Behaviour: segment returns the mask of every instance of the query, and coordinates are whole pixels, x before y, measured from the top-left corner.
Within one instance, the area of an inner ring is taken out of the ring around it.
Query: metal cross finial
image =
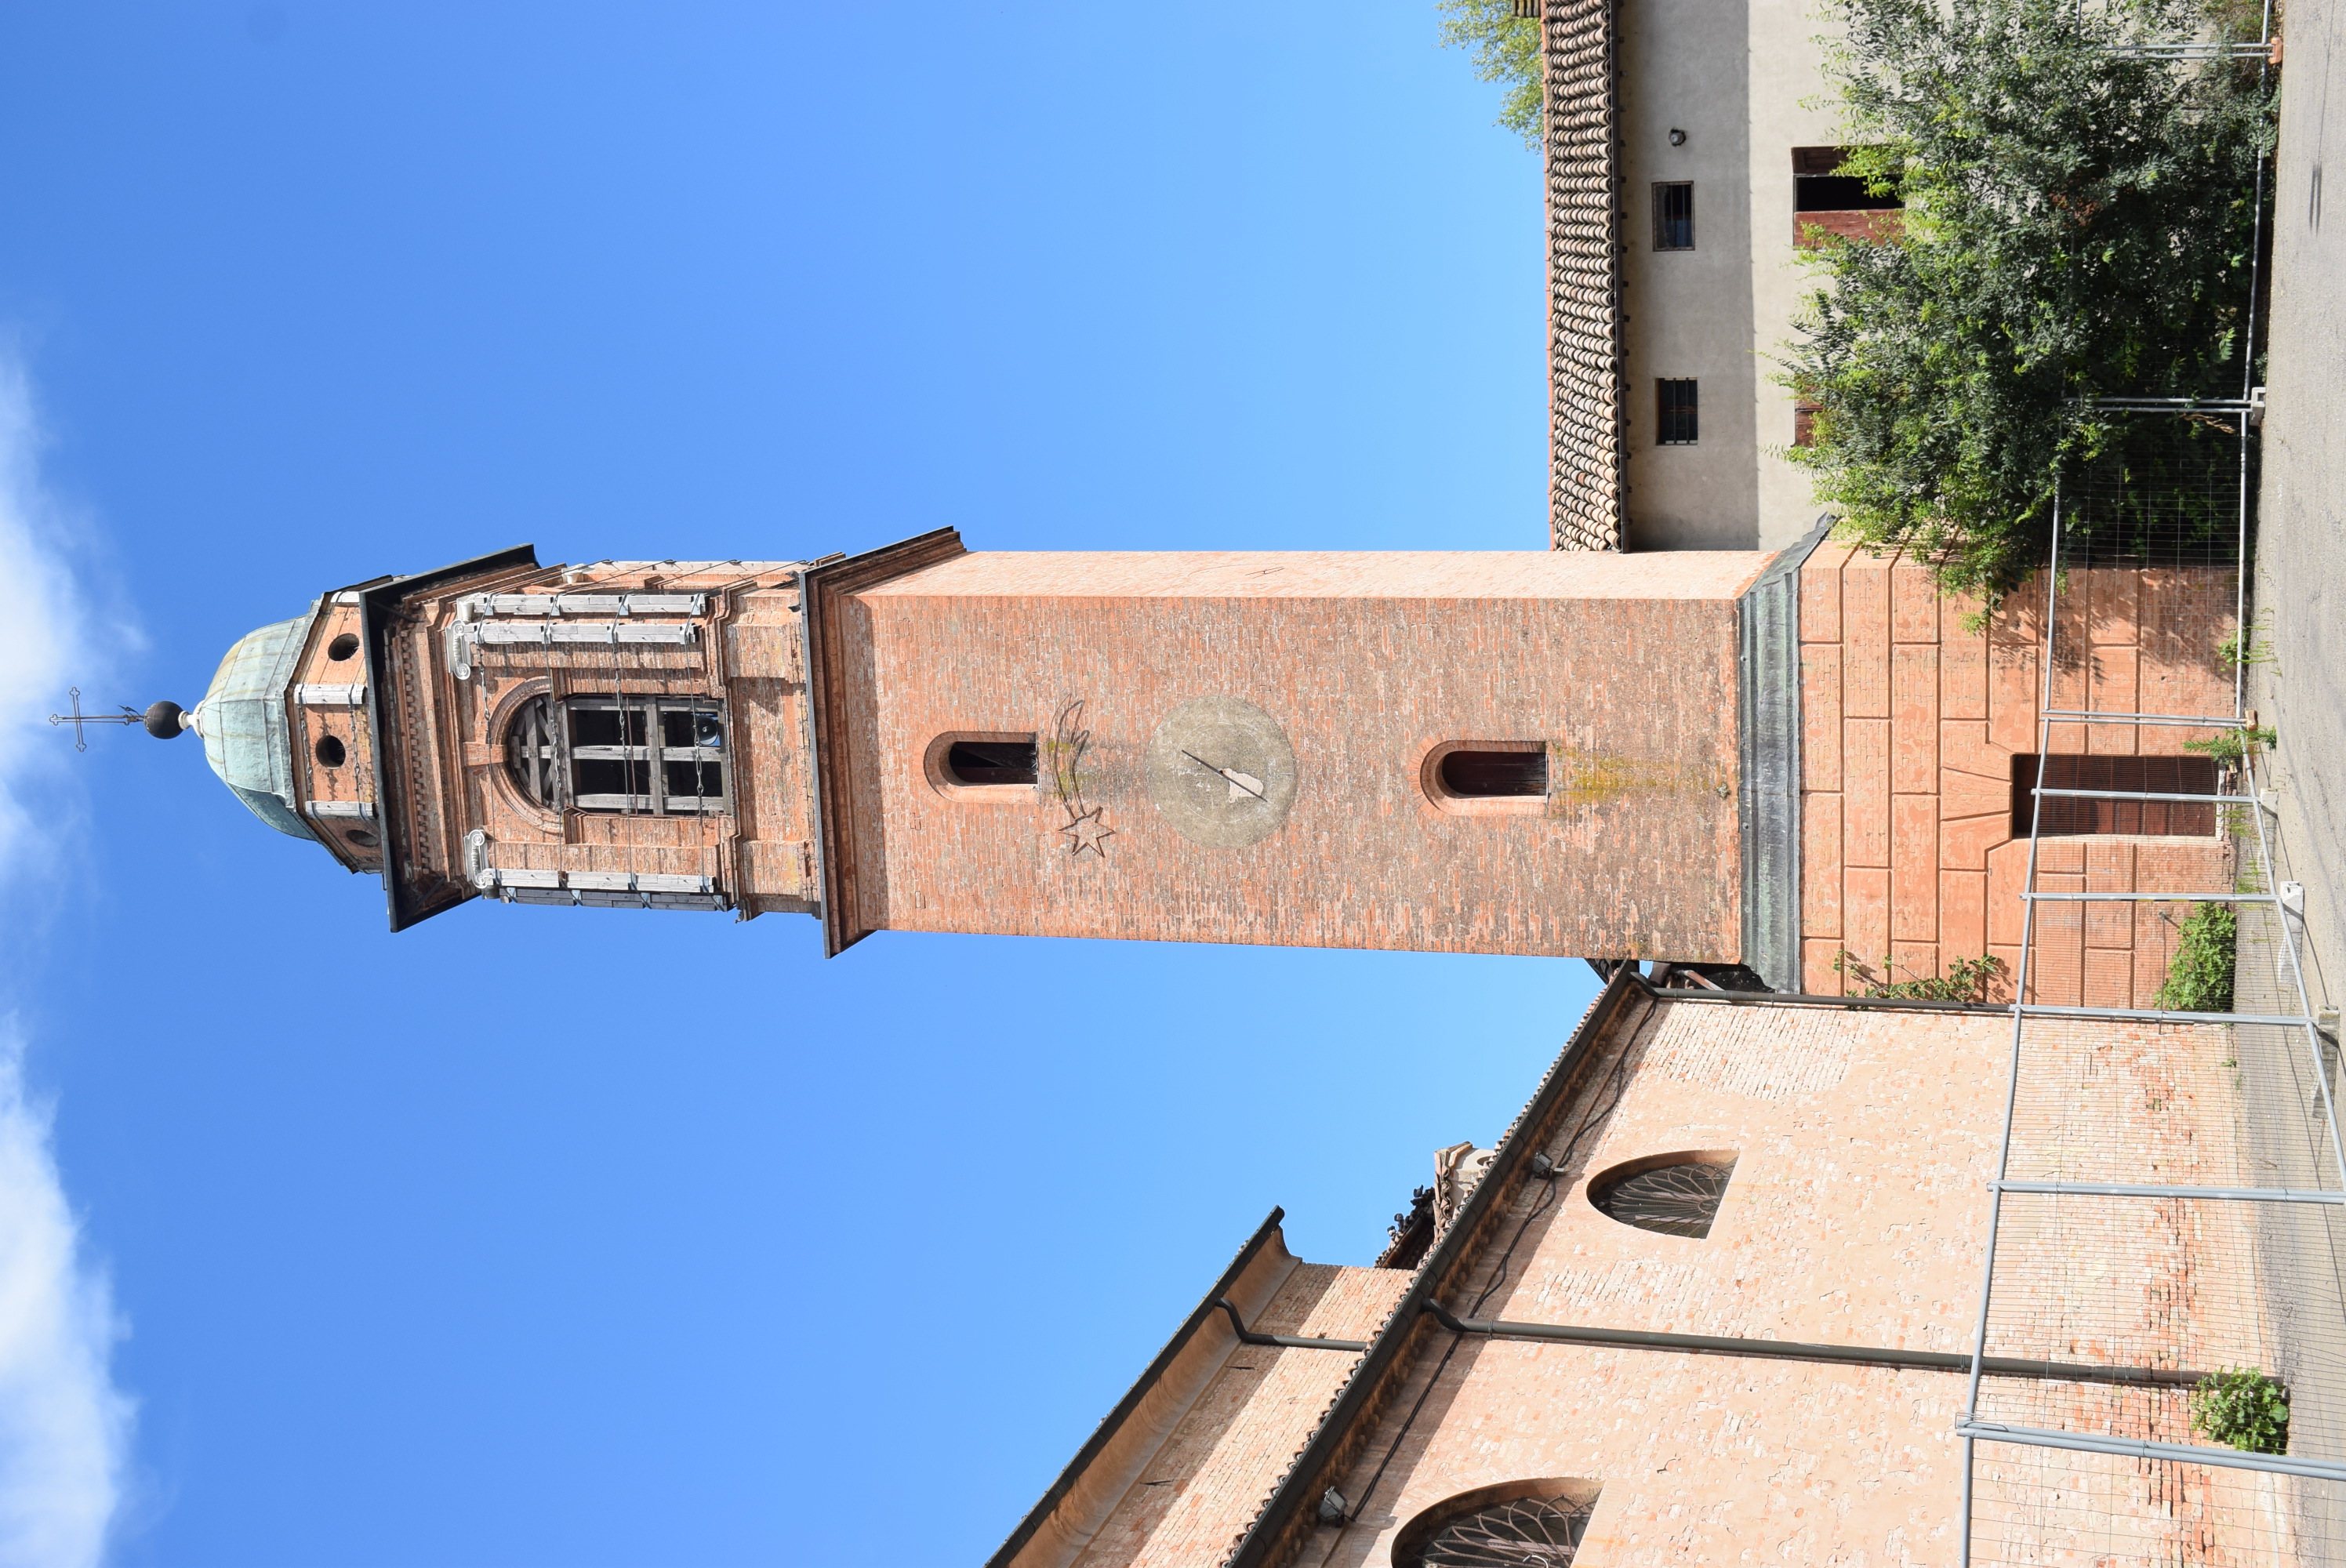
[[[71,712],[66,715],[51,714],[47,721],[53,726],[70,723],[76,732],[77,751],[87,751],[87,742],[83,727],[89,724],[134,725],[143,723],[143,716],[124,705],[119,715],[95,715],[83,713],[79,707],[80,694],[77,687],[70,688]]]

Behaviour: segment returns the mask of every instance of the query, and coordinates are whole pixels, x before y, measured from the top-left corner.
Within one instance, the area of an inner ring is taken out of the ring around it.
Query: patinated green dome
[[[228,787],[261,820],[282,833],[315,841],[316,836],[298,812],[293,755],[286,706],[286,693],[308,635],[323,600],[303,615],[254,630],[233,646],[222,661],[195,714],[195,728],[202,737],[208,763]]]

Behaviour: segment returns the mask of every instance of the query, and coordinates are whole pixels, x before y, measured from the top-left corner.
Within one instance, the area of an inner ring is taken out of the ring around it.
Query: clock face
[[[1183,704],[1163,721],[1150,740],[1144,761],[1147,787],[1160,812],[1184,838],[1206,847],[1233,849],[1249,846],[1269,836],[1282,824],[1295,798],[1298,778],[1292,746],[1275,718],[1253,704],[1230,697],[1203,697]]]

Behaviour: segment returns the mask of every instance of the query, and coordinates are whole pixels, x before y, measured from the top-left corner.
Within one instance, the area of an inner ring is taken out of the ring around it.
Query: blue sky
[[[182,742],[103,731],[82,756],[40,721],[76,683],[95,705],[196,698],[229,643],[335,585],[533,541],[544,558],[811,556],[954,524],[974,548],[1537,548],[1545,542],[1538,171],[1423,2],[1346,7],[255,5],[0,5],[0,1564],[593,1564],[977,1562],[1011,1528],[1272,1203],[1306,1257],[1366,1263],[1439,1145],[1501,1130],[1594,989],[1578,962],[882,934],[825,963],[813,922],[474,907],[389,938],[379,888],[250,820]]]

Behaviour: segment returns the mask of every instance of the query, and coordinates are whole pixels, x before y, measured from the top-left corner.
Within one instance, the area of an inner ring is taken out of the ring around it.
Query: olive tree
[[[1541,144],[1543,120],[1543,75],[1541,23],[1514,15],[1511,0],[1437,0],[1443,45],[1470,48],[1476,76],[1506,89],[1497,124],[1522,136],[1527,147],[1537,149]]]
[[[1842,170],[1903,201],[1902,220],[1873,239],[1820,237],[1820,280],[1798,319],[1780,379],[1815,406],[1813,444],[1791,449],[1853,540],[1933,561],[1943,587],[1997,600],[2041,564],[2057,479],[2138,442],[2174,439],[2174,421],[2132,422],[2095,409],[2096,397],[2238,398],[2250,353],[2257,160],[2272,146],[2275,80],[2259,60],[2178,61],[2172,46],[2241,34],[2236,18],[2192,0],[1828,0],[1844,31],[1828,58],[1852,154]]]

